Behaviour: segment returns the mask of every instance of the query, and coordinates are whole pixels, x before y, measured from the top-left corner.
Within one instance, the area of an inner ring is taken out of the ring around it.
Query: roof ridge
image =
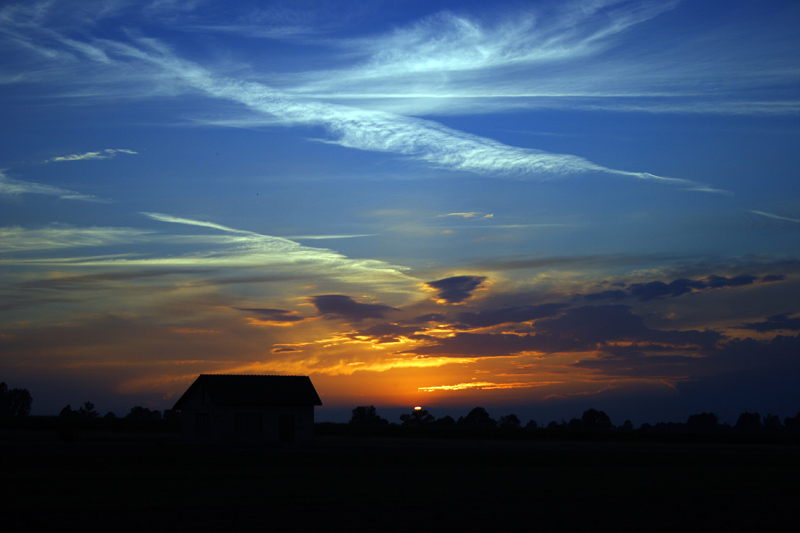
[[[199,388],[204,389],[209,395],[214,404],[220,407],[227,407],[267,405],[322,405],[321,400],[309,376],[295,375],[291,376],[281,375],[247,374],[201,374],[178,401],[175,408],[180,409],[183,403]]]
[[[201,376],[226,376],[249,377],[310,377],[305,375],[296,375],[274,374],[198,374]]]

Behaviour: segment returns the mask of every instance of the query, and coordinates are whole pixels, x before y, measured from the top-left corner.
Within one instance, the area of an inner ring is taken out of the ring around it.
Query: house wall
[[[233,445],[261,444],[266,445],[306,445],[313,442],[314,406],[277,406],[262,408],[218,408],[207,399],[203,401],[202,392],[198,391],[186,402],[181,412],[181,429],[182,439],[187,442],[228,444]]]

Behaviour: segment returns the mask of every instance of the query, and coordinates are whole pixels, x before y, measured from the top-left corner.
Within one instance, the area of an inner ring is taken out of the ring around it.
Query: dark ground
[[[175,433],[86,434],[67,445],[52,432],[0,431],[0,466],[2,474],[2,522],[4,531],[102,530],[299,531],[517,531],[521,530],[560,531],[610,530],[635,531],[797,531],[799,519],[800,447],[774,444],[569,442],[448,440],[321,436],[312,449],[229,450],[188,448],[180,444]]]

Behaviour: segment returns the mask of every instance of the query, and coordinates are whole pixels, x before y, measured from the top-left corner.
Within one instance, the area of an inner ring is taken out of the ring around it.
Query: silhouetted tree
[[[740,415],[735,426],[737,430],[744,431],[756,431],[762,428],[761,417],[758,413],[743,412]]]
[[[94,405],[91,401],[86,401],[78,410],[73,413],[82,418],[95,418],[99,416],[99,413],[94,409]]]
[[[690,415],[687,420],[687,427],[690,431],[697,432],[709,432],[718,429],[718,418],[716,414],[703,412],[703,413]]]
[[[622,425],[617,428],[621,431],[631,431],[635,428],[634,427],[632,423],[629,419],[626,419]]]
[[[766,414],[763,419],[763,425],[766,430],[771,431],[778,431],[783,429],[780,419],[778,415]]]
[[[77,421],[80,426],[85,427],[89,420],[98,418],[99,414],[94,408],[94,404],[87,400],[78,410],[74,410],[71,408],[71,404],[67,404],[61,411],[59,415],[60,419],[71,419]]]
[[[371,405],[369,406],[358,406],[352,410],[352,416],[348,424],[359,426],[377,426],[388,425],[388,421],[378,415],[375,407]]]
[[[605,412],[594,409],[588,409],[582,415],[581,420],[583,428],[591,430],[604,430],[613,429],[613,425],[609,416]]]
[[[521,422],[518,417],[514,414],[510,414],[505,416],[501,416],[498,422],[498,428],[505,430],[517,430],[521,428]]]
[[[784,417],[784,425],[787,430],[794,431],[800,431],[800,411],[793,417]]]
[[[529,430],[536,430],[538,427],[538,425],[536,421],[535,420],[531,420],[526,424],[525,428]]]
[[[483,407],[476,407],[470,411],[466,417],[459,417],[456,426],[469,429],[493,429],[497,427],[497,422],[489,416],[488,412]]]
[[[410,427],[417,427],[431,424],[436,419],[426,410],[415,410],[408,414],[400,414],[401,426]]]
[[[32,397],[27,389],[14,388],[9,390],[5,382],[0,382],[0,417],[23,416],[28,416],[30,412],[32,404]]]

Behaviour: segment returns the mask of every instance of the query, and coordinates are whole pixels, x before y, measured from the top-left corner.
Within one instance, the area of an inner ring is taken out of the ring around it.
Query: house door
[[[279,443],[293,444],[295,440],[295,416],[291,414],[279,415]]]

